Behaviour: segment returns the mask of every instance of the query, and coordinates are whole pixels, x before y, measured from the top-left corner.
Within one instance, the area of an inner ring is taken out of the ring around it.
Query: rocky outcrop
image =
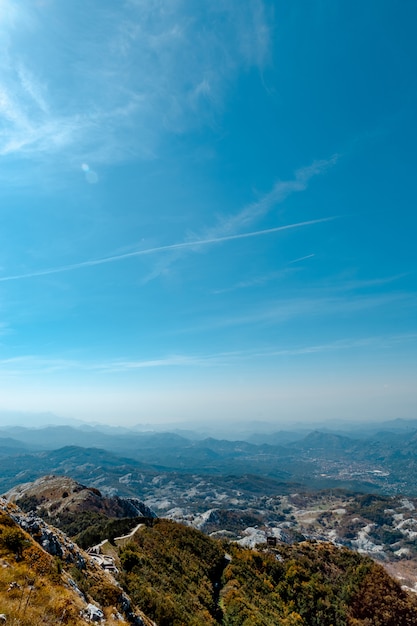
[[[68,563],[73,563],[80,569],[85,569],[85,556],[75,543],[70,540],[65,534],[49,525],[42,519],[32,512],[28,513],[24,513],[15,505],[9,502],[5,498],[0,498],[0,509],[8,513],[13,520],[17,524],[24,530],[47,552],[51,555],[57,557]]]
[[[75,567],[78,571],[82,572],[85,579],[91,578],[103,585],[110,585],[117,590],[119,614],[123,624],[126,621],[134,626],[152,626],[153,622],[137,611],[110,571],[103,571],[102,567],[96,563],[93,557],[82,550],[61,531],[48,524],[33,512],[25,513],[15,504],[0,496],[0,510],[7,514],[16,524],[36,541],[44,551],[54,557],[58,557],[64,569],[68,566],[68,571]],[[66,584],[87,604],[82,612],[81,617],[89,622],[105,624],[104,613],[101,607],[91,602],[88,594],[81,590],[71,576],[66,574]]]
[[[57,517],[64,513],[77,513],[85,511],[100,513],[112,518],[139,517],[137,516],[156,517],[154,512],[137,498],[106,497],[97,489],[83,485],[67,476],[48,475],[38,479],[33,482],[21,484],[10,489],[5,495],[6,499],[17,504],[25,511],[41,511],[51,518]]]
[[[89,603],[82,613],[85,618],[92,622],[102,622],[104,618],[104,614],[102,610],[96,606],[90,603]]]

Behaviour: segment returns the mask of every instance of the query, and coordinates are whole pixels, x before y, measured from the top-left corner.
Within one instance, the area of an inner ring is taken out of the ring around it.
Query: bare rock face
[[[76,564],[79,569],[85,569],[85,558],[80,548],[62,532],[50,526],[42,519],[32,512],[25,513],[5,499],[0,497],[0,509],[8,513],[13,520],[24,530],[47,552],[51,555],[61,558],[64,562]]]
[[[87,619],[92,622],[99,623],[104,619],[104,614],[102,610],[96,606],[90,603],[89,603],[83,612],[83,616]]]

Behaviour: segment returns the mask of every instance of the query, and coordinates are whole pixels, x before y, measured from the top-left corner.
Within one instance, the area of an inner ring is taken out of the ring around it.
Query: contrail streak
[[[100,258],[63,266],[30,272],[23,274],[0,277],[0,282],[19,280],[35,277],[71,271],[118,261],[134,257],[155,254],[160,252],[193,248],[230,241],[260,236],[291,229],[299,228],[333,220],[335,217],[323,218],[296,223],[268,229],[233,235],[229,235],[220,237],[215,237],[161,246]]]
[[[304,260],[306,260],[314,257],[316,255],[314,254],[310,254],[299,258],[297,258],[293,260],[288,262],[288,264],[292,264],[300,262]]]

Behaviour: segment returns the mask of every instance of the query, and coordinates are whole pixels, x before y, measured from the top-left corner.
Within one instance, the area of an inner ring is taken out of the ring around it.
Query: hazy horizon
[[[372,0],[366,3],[251,0],[149,2],[97,0],[85,4],[3,0],[0,9],[0,165],[0,411],[42,413],[114,425],[256,420],[276,423],[408,419],[417,417],[416,170],[416,3]]]
[[[162,432],[176,432],[185,436],[194,434],[219,438],[225,437],[231,439],[254,434],[261,434],[285,432],[302,432],[307,433],[317,430],[323,431],[356,432],[379,429],[386,430],[406,430],[413,431],[417,429],[417,418],[406,419],[399,417],[394,417],[386,420],[374,419],[365,420],[339,419],[303,420],[269,420],[249,419],[245,420],[237,419],[212,419],[159,421],[122,423],[118,423],[114,420],[104,421],[93,421],[69,418],[51,413],[22,412],[14,411],[0,411],[0,430],[4,431],[7,437],[8,429],[23,428],[46,429],[50,427],[56,427],[99,430],[113,432],[118,430],[122,433],[134,432],[139,433]]]

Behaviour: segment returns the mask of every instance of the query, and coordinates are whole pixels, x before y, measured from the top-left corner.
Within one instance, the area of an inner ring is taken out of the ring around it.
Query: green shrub
[[[28,543],[24,534],[19,528],[15,527],[6,527],[1,530],[0,537],[0,545],[4,547],[14,553],[17,557],[21,558],[24,549]]]

